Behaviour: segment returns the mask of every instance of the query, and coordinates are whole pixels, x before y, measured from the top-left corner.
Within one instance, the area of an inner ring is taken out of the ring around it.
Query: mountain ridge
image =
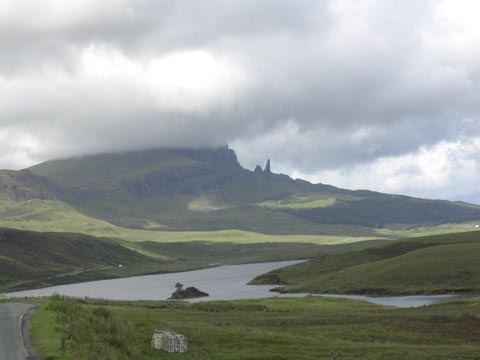
[[[399,231],[407,231],[413,228],[470,222],[480,220],[480,206],[468,203],[422,199],[399,195],[392,195],[366,190],[347,190],[324,184],[313,184],[301,179],[292,179],[288,175],[272,173],[269,159],[264,170],[259,165],[253,172],[241,166],[234,151],[227,147],[211,149],[158,149],[110,154],[102,154],[47,161],[20,171],[0,171],[0,198],[7,202],[35,199],[43,199],[60,201],[88,216],[126,228],[160,231],[204,231],[236,229],[269,234],[329,234],[364,236],[368,233],[373,237],[380,232],[386,237],[399,237]]]

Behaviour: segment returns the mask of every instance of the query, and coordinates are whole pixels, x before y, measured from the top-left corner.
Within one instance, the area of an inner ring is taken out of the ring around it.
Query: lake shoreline
[[[255,299],[277,297],[294,297],[317,296],[354,299],[388,306],[405,307],[415,307],[429,305],[442,301],[464,297],[473,297],[477,294],[455,294],[384,296],[369,296],[354,294],[272,293],[273,285],[248,285],[250,280],[261,274],[283,267],[303,262],[304,260],[242,264],[240,265],[225,265],[198,270],[194,270],[164,274],[146,275],[106,280],[101,280],[22,291],[6,293],[5,296],[11,297],[46,297],[56,294],[76,298],[86,298],[125,301],[163,301],[169,298],[177,283],[181,283],[187,286],[194,286],[207,292],[211,296],[186,300],[190,302],[225,300]]]
[[[309,294],[314,295],[329,295],[327,294],[336,295],[350,295],[354,296],[379,297],[387,297],[410,296],[423,296],[446,295],[463,296],[476,295],[480,296],[480,289],[472,289],[470,290],[456,290],[434,291],[399,292],[365,291],[349,291],[344,293],[314,292],[308,292]],[[299,291],[281,291],[282,287],[276,287],[269,290],[273,293],[282,294],[302,294],[305,292]],[[277,286],[277,284],[270,284],[273,286]]]

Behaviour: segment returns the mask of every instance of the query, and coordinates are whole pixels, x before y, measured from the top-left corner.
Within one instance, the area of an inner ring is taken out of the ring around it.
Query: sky
[[[480,21],[480,2],[476,0],[174,0],[0,0],[0,168],[20,169],[48,159],[104,152],[136,150],[157,147],[215,147],[227,144],[236,151],[242,165],[251,169],[271,158],[273,171],[312,181],[353,189],[366,189],[425,197],[480,202]]]

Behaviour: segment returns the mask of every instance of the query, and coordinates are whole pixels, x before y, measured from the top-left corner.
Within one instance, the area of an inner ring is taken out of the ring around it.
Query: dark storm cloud
[[[197,2],[140,0],[136,1],[20,1],[0,0],[0,135],[7,140],[2,149],[5,154],[0,160],[3,165],[18,167],[48,158],[104,151],[138,149],[157,146],[214,146],[229,143],[237,148],[242,162],[250,168],[270,156],[284,169],[310,174],[368,163],[387,157],[402,156],[439,143],[478,137],[480,52],[477,47],[480,32],[474,19],[463,18],[475,10],[461,12],[464,1],[438,0],[417,1],[343,0],[315,1],[311,0],[253,1],[214,0]]]
[[[18,68],[34,68],[41,64],[55,63],[62,66],[75,61],[75,52],[92,43],[111,45],[133,56],[144,55],[156,56],[179,49],[211,47],[215,43],[223,39],[256,37],[277,32],[296,33],[308,32],[310,28],[318,27],[317,22],[326,25],[326,3],[315,4],[305,0],[290,0],[282,1],[266,0],[261,2],[250,0],[243,1],[215,0],[199,2],[162,0],[158,1],[144,0],[134,1],[74,1],[67,3],[61,1],[49,0],[44,2],[4,0],[3,16],[0,15],[0,43],[5,55],[0,60],[4,72],[14,71]]]

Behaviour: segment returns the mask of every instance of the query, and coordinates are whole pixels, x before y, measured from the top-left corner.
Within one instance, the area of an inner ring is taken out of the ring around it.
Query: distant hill
[[[104,228],[109,224],[124,229],[154,231],[210,231],[235,229],[273,235],[296,234],[380,238],[395,238],[415,234],[457,231],[472,228],[472,223],[480,219],[480,206],[459,202],[421,199],[403,196],[383,194],[366,190],[350,191],[323,184],[314,184],[271,172],[269,165],[262,169],[259,165],[253,172],[241,167],[233,150],[225,147],[216,149],[159,149],[111,154],[103,154],[48,161],[21,171],[0,171],[0,213],[6,215],[0,225],[41,230],[58,230],[49,227],[53,219],[60,217],[63,231],[79,231],[97,234],[93,229]],[[43,228],[42,219],[50,220]],[[78,223],[87,224],[79,229]],[[49,214],[47,208],[54,209]]]
[[[478,292],[480,288],[480,269],[477,262],[480,257],[480,231],[422,237],[396,241],[387,245],[381,245],[360,250],[356,250],[343,254],[325,255],[311,261],[273,271],[255,279],[252,284],[273,284],[284,285],[279,290],[283,292],[294,292],[374,294],[379,295],[463,292]]]

